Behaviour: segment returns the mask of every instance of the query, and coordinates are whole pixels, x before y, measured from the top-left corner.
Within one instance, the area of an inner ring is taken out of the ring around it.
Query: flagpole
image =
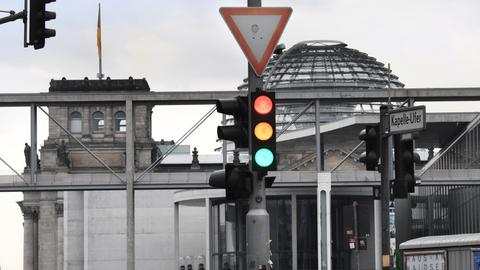
[[[99,62],[99,73],[97,74],[97,78],[101,81],[104,76],[104,74],[102,72],[102,56],[101,37],[101,6],[99,2],[98,7],[99,5],[98,14],[97,33],[97,43]]]

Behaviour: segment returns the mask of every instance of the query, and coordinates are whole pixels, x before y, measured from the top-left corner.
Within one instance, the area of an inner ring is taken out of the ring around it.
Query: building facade
[[[267,192],[267,209],[270,215],[272,260],[276,269],[308,270],[322,268],[318,260],[319,241],[318,230],[319,214],[316,185],[304,185],[304,175],[317,175],[317,171],[331,171],[337,175],[332,184],[330,210],[332,270],[374,269],[375,231],[375,218],[373,188],[377,175],[365,173],[364,165],[358,161],[363,147],[350,153],[359,143],[358,135],[365,125],[378,123],[378,104],[323,104],[320,108],[320,130],[315,129],[315,109],[307,104],[288,103],[277,106],[277,129],[282,135],[277,139],[278,169],[281,176]],[[135,199],[136,267],[140,269],[177,269],[181,268],[230,270],[245,269],[245,214],[248,209],[245,201],[226,202],[222,190],[143,191],[137,190]],[[24,193],[24,200],[19,205],[24,215],[24,270],[94,269],[126,269],[126,200],[124,191],[69,191]],[[126,135],[125,108],[123,104],[67,104],[49,108],[49,134],[40,151],[40,173],[76,181],[83,172],[103,174],[109,173],[99,159],[117,173],[124,173]],[[365,92],[374,89],[400,88],[404,85],[381,63],[371,56],[347,47],[346,43],[331,41],[300,42],[287,51],[277,50],[268,67],[264,78],[268,90],[287,89],[294,91],[310,88],[326,91],[347,88]],[[477,230],[480,216],[475,213],[478,202],[474,189],[468,187],[419,186],[409,199],[395,201],[396,219],[391,222],[399,243],[417,236],[447,233],[459,233]],[[417,165],[417,169],[431,167],[431,161],[445,169],[452,169],[460,163],[472,169],[473,164],[480,164],[474,151],[470,151],[471,160],[463,158],[463,150],[478,144],[478,116],[466,114],[439,114],[427,116],[427,128],[416,141],[416,148],[431,151]],[[152,137],[152,106],[146,104],[134,106],[135,134],[135,168],[140,172],[149,166],[171,142],[156,142]],[[51,82],[50,92],[124,91],[129,94],[150,91],[147,81],[130,79],[126,80],[79,81],[61,80]],[[223,167],[221,154],[208,161],[190,149],[180,147],[179,158],[155,167],[156,172],[203,170],[209,172]],[[321,139],[322,162],[317,167],[316,142],[317,132]],[[433,159],[433,149],[447,149],[451,150],[438,161]],[[465,202],[472,206],[470,212],[456,212]],[[462,135],[468,126],[475,126],[467,135]],[[469,225],[462,229],[456,218]],[[94,155],[88,152],[81,144],[85,145]],[[281,185],[287,179],[289,186]],[[241,84],[240,91],[247,87]]]

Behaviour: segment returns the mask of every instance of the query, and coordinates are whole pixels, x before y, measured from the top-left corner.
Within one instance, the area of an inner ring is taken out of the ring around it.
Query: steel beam
[[[134,124],[134,108],[132,100],[126,100],[126,124],[127,128],[126,137],[126,201],[127,233],[127,270],[135,270],[135,192],[134,188],[135,172],[135,164],[134,159],[135,153],[134,142],[135,144]]]
[[[126,190],[125,184],[119,183],[115,176],[107,173],[99,174],[57,174],[44,172],[41,174],[37,174],[37,181],[36,185],[27,185],[18,175],[0,175],[0,192],[27,191],[64,191],[87,190]],[[153,173],[149,174],[140,182],[134,184],[134,189],[151,190],[199,189],[210,189],[208,182],[210,172],[166,172],[164,173]],[[440,170],[435,170],[431,169],[422,176],[421,182],[421,186],[454,185],[480,185],[480,169]],[[371,171],[336,171],[332,173],[332,187],[374,187],[380,185],[380,173]],[[317,187],[317,171],[276,171],[269,173],[269,176],[276,176],[273,188],[298,187]],[[119,174],[122,178],[126,175]]]
[[[91,93],[87,92],[73,93],[61,93],[55,92],[49,93],[45,92],[41,93],[14,93],[0,94],[0,107],[30,106],[33,103],[39,106],[43,106],[78,103],[124,103],[128,98],[135,102],[148,103],[154,105],[195,105],[215,104],[217,99],[223,99],[230,98],[247,93],[236,91],[163,91],[161,92],[129,93],[121,92],[99,92]],[[308,88],[306,89],[298,89],[275,90],[277,102],[307,102],[316,99],[320,99],[327,104],[329,103],[348,102],[384,102],[388,97],[387,92],[383,89],[376,89],[366,90],[333,88],[329,89]],[[470,88],[410,88],[394,89],[391,94],[392,101],[397,101],[401,102],[409,98],[414,98],[416,102],[435,101],[476,101],[480,100],[480,87],[474,87]]]
[[[31,116],[31,127],[30,131],[31,135],[30,149],[31,147],[30,156],[30,164],[31,182],[32,184],[36,182],[37,166],[37,112],[37,106],[34,104],[30,104]]]

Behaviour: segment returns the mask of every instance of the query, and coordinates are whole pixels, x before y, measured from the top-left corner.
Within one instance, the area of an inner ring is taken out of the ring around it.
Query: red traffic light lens
[[[253,107],[255,112],[259,114],[264,115],[270,113],[273,109],[273,102],[271,98],[265,95],[260,95],[262,96],[258,96],[254,101]]]

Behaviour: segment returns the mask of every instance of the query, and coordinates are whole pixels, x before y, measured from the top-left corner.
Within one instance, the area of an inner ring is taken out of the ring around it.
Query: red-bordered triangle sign
[[[224,7],[219,9],[222,16],[241,48],[258,77],[262,75],[286,25],[293,9],[286,7],[246,7],[228,8]]]

